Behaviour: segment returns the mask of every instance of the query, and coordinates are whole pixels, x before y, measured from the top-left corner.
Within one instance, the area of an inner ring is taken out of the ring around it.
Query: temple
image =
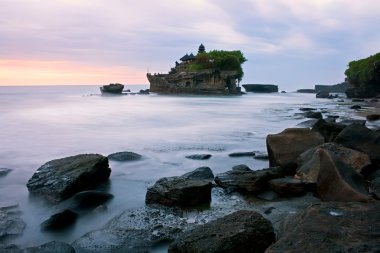
[[[199,68],[199,64],[195,64],[198,57],[205,53],[205,47],[202,43],[198,48],[198,52],[196,56],[193,53],[185,55],[179,59],[181,61],[175,63],[175,67],[170,70],[168,74],[155,74],[147,73],[147,77],[150,83],[150,92],[173,94],[180,93],[197,94],[218,94],[222,95],[235,94],[240,94],[240,88],[237,81],[239,77],[239,72],[236,70],[222,70],[214,66],[213,59],[208,59],[210,64],[206,64],[208,67]]]

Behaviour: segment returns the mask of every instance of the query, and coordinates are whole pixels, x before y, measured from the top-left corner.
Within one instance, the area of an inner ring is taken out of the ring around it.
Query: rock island
[[[196,55],[192,53],[184,55],[179,62],[176,61],[175,66],[166,74],[155,74],[147,73],[147,77],[150,83],[150,91],[158,93],[174,94],[178,93],[222,95],[241,94],[239,84],[244,74],[241,66],[246,60],[241,51],[234,51],[214,50],[207,53],[203,44],[201,44]]]

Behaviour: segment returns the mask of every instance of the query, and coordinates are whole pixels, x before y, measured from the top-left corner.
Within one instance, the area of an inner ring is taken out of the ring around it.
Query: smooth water
[[[300,107],[326,108],[330,113],[344,117],[346,112],[331,100],[316,99],[314,94],[283,93],[269,94],[257,94],[251,93],[241,96],[167,96],[154,94],[146,95],[102,96],[97,86],[51,86],[49,87],[0,87],[0,168],[9,168],[14,170],[5,177],[0,177],[0,206],[18,204],[27,226],[22,236],[14,238],[10,242],[28,246],[32,246],[53,240],[62,240],[70,243],[88,231],[99,228],[117,214],[125,210],[143,206],[147,187],[162,177],[180,175],[201,166],[209,166],[215,174],[224,172],[239,164],[245,164],[254,169],[260,169],[268,166],[267,162],[246,157],[238,158],[229,158],[228,153],[240,151],[255,151],[266,152],[265,138],[268,134],[277,133],[288,127],[293,127],[306,119],[298,115]],[[51,160],[84,153],[97,153],[105,155],[121,151],[132,151],[145,156],[141,161],[122,163],[110,161],[111,173],[110,182],[102,187],[116,196],[108,205],[108,211],[101,213],[91,213],[80,218],[74,227],[65,232],[53,233],[40,231],[39,224],[56,212],[57,208],[48,206],[35,198],[31,198],[26,187],[26,182],[41,165]],[[184,156],[201,153],[212,154],[211,159],[204,161],[189,160]],[[149,87],[129,86],[132,91]]]

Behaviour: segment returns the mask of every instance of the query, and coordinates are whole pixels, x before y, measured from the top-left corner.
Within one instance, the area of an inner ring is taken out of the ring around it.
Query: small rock
[[[249,157],[253,156],[251,157],[255,156],[255,152],[235,152],[237,153],[232,153],[228,155],[231,157]]]
[[[24,221],[20,218],[21,214],[18,209],[17,205],[13,206],[0,207],[0,239],[5,237],[8,236],[14,236],[22,234],[24,230],[26,225]]]
[[[72,225],[76,221],[78,214],[70,210],[67,209],[60,213],[55,214],[53,215],[47,220],[41,223],[40,227],[44,230],[58,230],[66,228]]]
[[[263,155],[257,155],[253,157],[254,159],[259,160],[269,160],[269,156],[267,155],[261,154]]]
[[[200,179],[213,181],[214,179],[214,175],[212,171],[209,167],[200,167],[196,169],[195,170],[190,172],[183,175],[181,176],[184,177],[192,179]]]
[[[132,152],[126,151],[122,151],[124,152],[111,153],[113,154],[108,155],[108,159],[111,160],[117,161],[121,162],[132,161],[140,160],[142,157],[142,155]]]
[[[304,112],[304,116],[307,118],[322,119],[323,117],[321,112],[317,112],[309,111],[305,113]]]
[[[195,155],[190,155],[186,156],[186,158],[196,160],[206,160],[210,158],[211,158],[212,155],[210,154],[193,154]]]
[[[0,177],[3,176],[5,176],[12,171],[11,169],[7,168],[0,168]]]
[[[380,115],[378,114],[369,114],[371,115],[367,115],[366,118],[367,120],[372,121],[379,120],[380,119]]]
[[[354,105],[349,108],[352,109],[353,109],[357,110],[363,108],[359,105]]]
[[[311,108],[305,107],[307,108],[299,108],[300,111],[312,111],[317,110],[315,108]]]
[[[52,242],[46,243],[36,247],[31,247],[27,248],[22,252],[29,253],[53,253],[51,252],[58,253],[74,253],[76,252],[74,248],[69,244],[63,242],[53,241]]]
[[[94,208],[113,198],[113,195],[109,193],[101,191],[90,190],[88,191],[84,191],[76,194],[73,198],[76,204],[75,206],[79,208]]]

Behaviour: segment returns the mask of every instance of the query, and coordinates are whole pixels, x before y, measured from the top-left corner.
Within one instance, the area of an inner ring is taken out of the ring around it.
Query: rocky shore
[[[238,164],[227,171],[214,175],[211,167],[201,167],[180,176],[161,178],[147,189],[144,207],[131,210],[126,210],[106,223],[103,227],[89,232],[69,243],[54,241],[29,247],[7,243],[8,239],[22,234],[26,224],[22,219],[17,204],[0,208],[0,252],[167,252],[361,252],[380,252],[380,126],[375,116],[365,120],[340,121],[326,112],[317,111],[313,108],[299,108],[302,117],[311,119],[298,128],[289,128],[279,133],[271,133],[266,138],[267,156],[250,151],[231,153],[229,159],[239,157],[268,158],[269,167],[258,170],[253,169],[244,164]],[[111,173],[109,161],[126,162],[142,159],[143,155],[130,152],[119,152],[106,156],[95,154],[82,154],[50,161],[41,166],[29,180],[27,186],[31,196],[42,200],[56,209],[56,213],[41,223],[41,230],[60,231],[75,225],[77,219],[90,212],[94,213],[106,211],[107,204],[114,196],[105,191],[99,190],[99,186],[108,181]],[[352,110],[356,115],[378,115],[378,102],[371,100],[356,102],[361,108]],[[210,154],[194,154],[183,158],[201,160],[213,159]],[[10,170],[3,167],[0,176],[5,177]]]

